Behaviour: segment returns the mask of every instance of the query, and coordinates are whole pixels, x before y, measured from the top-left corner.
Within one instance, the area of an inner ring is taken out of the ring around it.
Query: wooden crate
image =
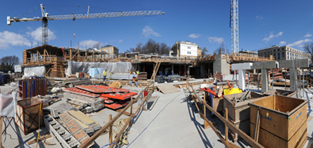
[[[15,118],[15,122],[23,132],[25,135],[33,131],[38,129],[39,125],[39,116],[40,116],[40,126],[44,125],[43,124],[43,120],[42,107],[40,109],[40,104],[41,102],[34,99],[26,99],[22,100],[19,100],[17,103],[16,114]],[[38,114],[41,109],[41,115]]]
[[[296,91],[281,90],[279,89],[272,89],[274,90],[270,90],[266,92],[264,92],[264,94],[269,95],[276,95],[274,94],[278,95],[290,97],[292,97],[296,98]]]
[[[259,138],[258,142],[265,147],[284,147],[288,148],[295,147],[299,147],[303,144],[303,140],[306,139],[307,123],[307,118],[306,114],[307,112],[307,105],[308,101],[300,99],[276,95],[272,95],[264,98],[253,103],[249,104],[251,106],[250,111],[250,122],[251,128],[250,133],[252,137],[254,131],[254,127],[257,109],[259,109],[260,115],[260,129]]]
[[[228,108],[228,113],[229,119],[233,124],[243,131],[248,134],[250,133],[250,125],[249,121],[250,117],[250,105],[249,107],[248,103],[253,103],[253,102],[261,99],[267,95],[264,95],[253,92],[251,92],[251,99],[235,103],[236,102],[233,102],[235,96],[234,94],[230,95],[224,95],[224,102],[223,100],[224,108]],[[237,100],[243,95],[245,95],[245,93],[237,93],[236,96]],[[236,132],[233,136],[234,141],[237,141],[238,139],[238,135]]]
[[[235,94],[229,95],[224,95],[224,108],[228,108],[228,112],[229,120],[233,120],[234,122],[247,120],[248,119],[250,118],[250,107],[248,104],[248,103],[252,103],[258,100],[262,99],[262,97],[266,97],[266,95],[258,94],[260,93],[251,92],[251,99],[235,103],[234,101],[233,103],[234,97],[235,99]],[[237,94],[236,95],[236,99],[238,100],[241,96],[245,94],[246,93],[239,93]]]

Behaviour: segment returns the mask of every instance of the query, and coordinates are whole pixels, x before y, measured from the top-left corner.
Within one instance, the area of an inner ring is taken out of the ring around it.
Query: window
[[[279,49],[276,51],[280,51],[280,49]]]
[[[277,53],[278,60],[280,60],[280,53]]]
[[[191,54],[191,51],[187,51],[187,54]]]
[[[191,47],[189,46],[186,48],[191,49]]]
[[[109,49],[110,54],[113,50],[114,49]]]

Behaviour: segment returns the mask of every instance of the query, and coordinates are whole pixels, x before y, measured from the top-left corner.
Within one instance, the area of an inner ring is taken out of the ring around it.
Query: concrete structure
[[[279,68],[279,63],[276,61],[271,61],[269,62],[257,62],[253,64],[253,69],[261,69],[261,73],[262,85],[262,92],[265,92],[269,90],[269,83],[268,70],[271,69],[275,69]]]
[[[291,91],[295,91],[297,88],[297,70],[295,69],[300,68],[308,68],[309,66],[309,59],[300,59],[298,60],[289,60],[279,61],[280,67],[281,68],[289,68],[290,70],[290,89]]]
[[[178,41],[173,45],[172,49],[173,53],[174,56],[181,57],[195,57],[193,58],[201,57],[202,53],[201,47],[198,44],[187,41]]]
[[[119,49],[114,46],[110,45],[107,45],[103,47],[99,50],[101,51],[105,51],[107,53],[106,58],[117,58],[118,56]]]
[[[216,72],[227,75],[230,74],[230,65],[231,64],[227,63],[226,56],[225,54],[218,54],[220,55],[216,55],[216,59],[213,63],[213,74],[217,73]]]
[[[239,88],[241,88],[244,92],[245,88],[245,83],[246,85],[245,79],[246,81],[245,76],[245,70],[253,69],[253,63],[241,63],[237,64],[232,64],[232,70],[238,70],[238,74],[239,80],[238,78],[239,84]]]
[[[278,46],[276,45],[269,48],[266,48],[258,51],[258,55],[264,57],[270,57],[270,55],[273,55],[273,58],[276,60],[284,60],[301,59],[311,59],[311,55],[305,52],[292,48],[288,46]]]
[[[244,54],[250,55],[254,55],[257,56],[258,54],[258,52],[246,50],[244,51],[239,51],[239,53]]]

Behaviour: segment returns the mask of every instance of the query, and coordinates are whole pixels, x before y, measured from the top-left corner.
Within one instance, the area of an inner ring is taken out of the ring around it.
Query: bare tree
[[[6,56],[1,58],[0,60],[1,66],[1,70],[12,70],[14,69],[14,65],[19,64],[19,59],[18,57],[14,55],[15,56]]]
[[[205,53],[208,52],[207,48],[205,47],[203,47],[201,52],[201,56],[203,57],[208,54]]]
[[[313,42],[309,44],[305,44],[304,47],[304,51],[310,54],[311,55],[311,59],[313,62]]]

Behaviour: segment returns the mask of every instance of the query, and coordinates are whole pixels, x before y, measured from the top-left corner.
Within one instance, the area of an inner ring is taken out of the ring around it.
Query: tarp
[[[0,94],[0,116],[15,117],[16,112],[17,100],[17,94],[16,92],[12,92],[12,96],[11,94]]]
[[[33,67],[28,67],[24,68],[24,76],[28,77],[33,76],[44,76],[46,71],[45,68],[45,66],[37,66]]]
[[[127,73],[131,70],[132,66],[133,65],[129,62],[118,62],[114,63],[100,62],[84,62],[68,61],[68,66],[66,74],[68,75],[73,74],[74,74],[77,72],[83,72],[89,74],[89,69],[92,68],[99,68],[106,69],[107,73]]]

